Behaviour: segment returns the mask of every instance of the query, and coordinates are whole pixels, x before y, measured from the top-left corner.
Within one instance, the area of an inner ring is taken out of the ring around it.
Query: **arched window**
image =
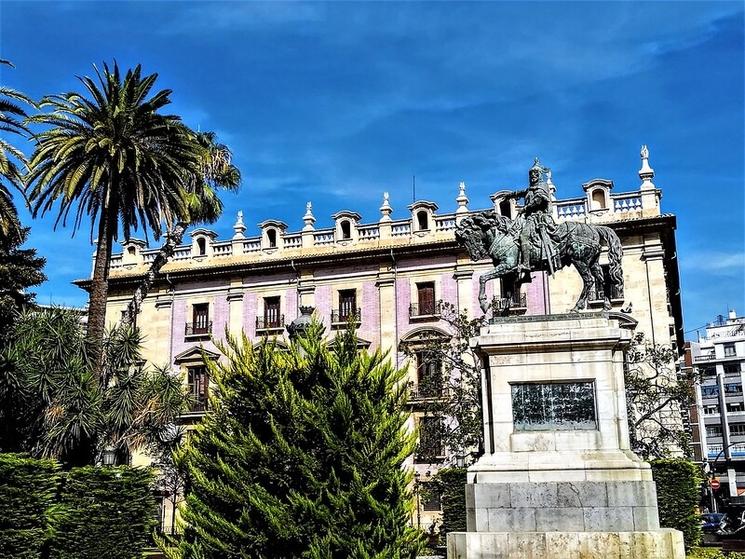
[[[605,193],[600,189],[595,189],[592,194],[592,209],[597,210],[606,208],[605,197]]]
[[[136,251],[136,250],[134,246],[129,246],[127,250],[129,255],[135,255]]]
[[[499,204],[499,211],[501,215],[510,219],[512,218],[511,211],[511,205],[509,200],[502,200]]]
[[[206,242],[204,238],[203,237],[197,239],[197,244],[198,256],[202,256],[206,255]]]
[[[342,239],[345,240],[351,239],[351,228],[349,220],[345,220],[340,223],[341,233]]]
[[[277,244],[277,239],[276,230],[274,229],[268,229],[267,232],[267,239],[269,248],[276,248]]]
[[[418,230],[429,230],[429,225],[428,215],[425,210],[421,210],[417,212]]]

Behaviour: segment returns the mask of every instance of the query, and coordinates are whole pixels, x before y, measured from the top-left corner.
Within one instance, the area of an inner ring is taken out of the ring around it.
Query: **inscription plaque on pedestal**
[[[537,382],[521,383],[511,383],[512,406],[515,431],[562,430],[593,430],[597,428],[595,408],[594,381],[579,382],[559,382],[541,383]]]

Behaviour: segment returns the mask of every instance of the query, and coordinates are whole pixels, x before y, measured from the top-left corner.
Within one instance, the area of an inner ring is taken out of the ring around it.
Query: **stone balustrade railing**
[[[393,220],[364,224],[354,223],[356,234],[346,238],[340,238],[336,228],[313,229],[309,231],[287,232],[279,231],[275,241],[276,246],[267,246],[267,239],[260,236],[219,241],[211,237],[205,239],[210,249],[201,254],[190,244],[177,247],[174,254],[174,260],[199,259],[214,257],[222,258],[244,254],[268,252],[273,255],[276,250],[298,250],[308,246],[321,247],[355,244],[362,246],[389,238],[397,242],[408,237],[415,243],[429,235],[450,236],[456,227],[456,213],[431,215],[432,225],[428,230],[419,227],[413,215],[408,219]],[[558,221],[587,221],[593,219],[613,219],[613,215],[625,216],[643,209],[642,191],[608,195],[607,207],[593,207],[588,197],[557,200],[552,204],[554,219]],[[143,249],[131,254],[113,254],[111,260],[111,268],[127,267],[150,264],[158,254],[158,249]],[[699,361],[706,358],[696,357]]]

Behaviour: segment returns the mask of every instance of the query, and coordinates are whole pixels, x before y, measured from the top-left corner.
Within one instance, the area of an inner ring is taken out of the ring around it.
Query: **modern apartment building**
[[[422,463],[413,455],[411,462],[423,484],[447,458],[448,450],[429,432],[428,419],[422,416],[422,400],[432,396],[422,388],[435,365],[415,351],[426,333],[450,334],[440,316],[440,301],[446,301],[476,317],[481,313],[477,299],[480,276],[492,268],[491,261],[473,262],[453,238],[457,221],[471,212],[464,183],[460,183],[452,210],[443,212],[432,201],[418,201],[408,206],[406,217],[393,219],[393,201],[385,193],[378,217],[366,222],[356,211],[342,210],[331,216],[332,226],[317,228],[311,204],[307,203],[299,231],[276,219],[258,223],[258,234],[248,236],[243,214],[239,212],[231,238],[221,240],[213,230],[191,230],[191,242],[178,247],[173,260],[165,266],[143,305],[137,322],[146,337],[145,358],[154,363],[167,364],[184,372],[196,402],[191,418],[199,418],[208,404],[209,384],[200,347],[216,360],[220,358],[213,341],[222,338],[226,329],[257,341],[264,336],[286,337],[285,326],[298,316],[300,306],[312,306],[330,337],[352,317],[358,324],[359,346],[386,349],[395,365],[408,367],[412,386],[411,425],[419,424],[421,436],[431,447],[427,455],[440,457],[433,463]],[[553,219],[601,223],[612,227],[623,241],[624,300],[611,293],[615,309],[630,305],[639,329],[655,342],[684,347],[675,237],[676,217],[660,210],[661,191],[652,182],[654,174],[643,149],[639,186],[619,193],[611,179],[591,179],[582,185],[583,196],[553,200]],[[562,313],[571,309],[582,287],[577,271],[567,268],[550,277],[537,272],[514,298],[511,312],[529,314]],[[109,322],[118,322],[135,288],[158,251],[133,238],[112,259],[107,315]],[[514,218],[519,207],[500,190],[478,205]],[[437,516],[438,502],[422,502],[416,518],[424,528]],[[488,296],[501,298],[502,288],[497,281],[488,283]],[[602,301],[596,296],[589,310],[602,310]],[[405,348],[413,348],[416,359],[407,360]],[[85,289],[90,280],[77,282]]]
[[[720,481],[726,494],[736,496],[745,491],[745,399],[743,393],[743,385],[745,381],[745,317],[737,317],[735,310],[730,310],[727,317],[720,316],[706,327],[705,336],[686,345],[686,365],[693,367],[699,380],[695,385],[695,402],[691,413],[694,456],[697,461],[707,461],[712,470],[722,470]],[[737,490],[730,493],[731,471],[736,471]],[[730,466],[728,473],[726,466]]]

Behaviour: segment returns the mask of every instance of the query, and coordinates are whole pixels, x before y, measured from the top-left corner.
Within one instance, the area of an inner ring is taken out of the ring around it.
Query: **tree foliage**
[[[467,532],[467,522],[465,492],[465,486],[467,482],[467,472],[466,468],[448,467],[439,469],[428,484],[426,491],[440,496],[442,508],[442,522],[440,530],[440,538],[444,541],[448,532]]]
[[[0,235],[0,348],[6,343],[18,312],[22,309],[32,307],[34,302],[34,294],[27,290],[40,284],[46,279],[43,271],[45,259],[37,256],[36,250],[31,248],[22,248],[28,237],[29,229],[21,227],[16,235]]]
[[[681,449],[689,451],[689,436],[683,426],[680,416],[681,411],[687,408],[693,396],[694,377],[692,373],[676,372],[674,364],[677,356],[670,346],[650,343],[642,333],[637,333],[626,357],[625,384],[631,442],[632,449],[645,459],[666,457],[674,450]]]
[[[126,240],[133,231],[142,228],[146,236],[149,229],[156,238],[189,213],[189,190],[195,183],[189,179],[199,171],[199,153],[194,134],[175,116],[160,112],[170,101],[171,91],[166,89],[151,95],[158,74],[143,75],[140,65],[122,75],[116,62],[111,69],[105,63],[102,71],[96,70],[96,78],[80,77],[85,94],[74,92],[44,97],[40,106],[49,111],[30,117],[29,121],[44,127],[36,136],[36,148],[30,160],[27,180],[34,216],[45,213],[58,206],[56,224],[65,224],[71,214],[73,232],[81,226],[85,218],[90,219],[92,233],[98,221],[96,257],[92,279],[88,329],[94,373],[101,374],[108,274],[113,242],[121,229]]]
[[[401,467],[413,449],[413,436],[404,432],[407,419],[404,371],[394,371],[381,353],[358,352],[353,331],[339,336],[330,348],[322,338],[319,324],[283,353],[269,340],[254,348],[245,336],[240,340],[231,338],[221,349],[227,358],[224,364],[207,363],[216,388],[210,411],[179,458],[190,482],[184,514],[186,535],[176,548],[165,548],[170,557],[209,558],[413,558],[421,546],[419,533],[409,525],[413,508],[409,488],[412,474]]]
[[[180,378],[161,368],[145,368],[140,349],[143,338],[136,328],[117,328],[108,332],[104,342],[104,367],[102,376],[94,374],[90,348],[78,315],[65,309],[52,308],[22,312],[14,327],[10,342],[0,353],[0,450],[28,452],[35,456],[54,457],[69,465],[93,464],[105,449],[115,449],[120,460],[125,460],[131,453],[156,439],[186,408],[189,402]]]
[[[0,239],[7,237],[14,239],[19,238],[22,234],[17,212],[9,186],[23,193],[24,183],[24,172],[27,161],[23,152],[11,144],[6,138],[0,135]],[[34,105],[33,101],[22,93],[4,85],[0,84],[0,130],[5,134],[21,137],[27,137],[30,133],[23,121],[28,115],[22,105]],[[8,60],[0,59],[0,66],[13,66]]]
[[[480,330],[487,322],[486,316],[471,318],[468,313],[443,300],[441,304],[441,318],[452,336],[443,336],[435,332],[423,332],[420,342],[403,347],[409,359],[416,359],[416,353],[423,353],[426,358],[438,363],[434,374],[420,382],[419,390],[426,394],[442,394],[440,398],[425,398],[422,403],[424,415],[440,418],[439,424],[442,431],[439,436],[452,455],[473,453],[482,454],[484,445],[481,409],[481,358],[469,342],[479,335]],[[422,443],[416,453],[426,460],[427,446]]]

